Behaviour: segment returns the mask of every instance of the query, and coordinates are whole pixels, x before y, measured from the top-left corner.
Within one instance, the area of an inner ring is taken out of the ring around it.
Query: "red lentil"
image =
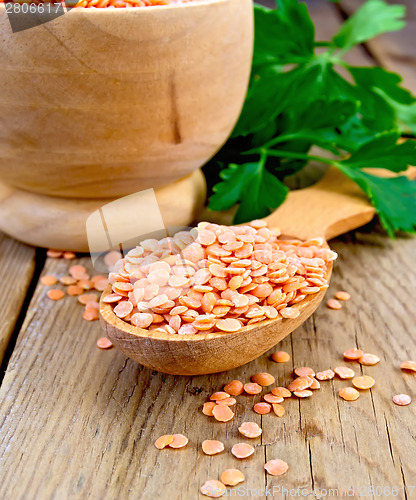
[[[232,447],[231,452],[236,458],[243,459],[247,458],[250,456],[254,453],[254,449],[251,445],[244,443],[238,443]]]
[[[48,299],[55,301],[61,300],[65,296],[65,292],[64,292],[61,290],[56,289],[52,289],[47,292]]]
[[[375,382],[375,381],[372,377],[368,376],[359,376],[361,377],[356,377],[352,380],[352,384],[358,389],[365,390],[365,389],[369,389],[374,386]]]
[[[333,370],[329,369],[321,372],[318,372],[316,375],[316,379],[320,381],[329,380],[333,379],[335,375],[335,373]]]
[[[97,347],[99,347],[101,349],[109,349],[113,347],[113,345],[111,341],[108,338],[104,337],[97,340]]]
[[[154,443],[156,448],[160,450],[164,448],[172,443],[174,439],[173,435],[162,435]]]
[[[226,493],[226,487],[221,481],[215,480],[209,480],[204,483],[200,490],[203,495],[215,498],[218,498],[222,496]]]
[[[238,429],[240,433],[244,436],[248,438],[255,438],[259,437],[262,433],[262,431],[261,427],[259,427],[257,423],[251,422],[244,422]]]
[[[328,308],[335,310],[338,310],[342,308],[342,306],[340,302],[338,300],[334,299],[329,299],[326,304]]]
[[[227,469],[221,474],[220,479],[222,483],[228,486],[234,486],[244,481],[245,480],[245,476],[244,475],[240,470],[236,469]]]
[[[177,449],[182,448],[188,444],[188,438],[185,436],[181,434],[174,434],[173,436],[173,440],[169,445],[170,449],[171,448]]]
[[[256,413],[261,414],[267,414],[271,412],[271,406],[269,403],[265,402],[259,402],[254,405],[253,409]]]
[[[291,397],[291,390],[290,392],[287,388],[281,387],[277,387],[272,389],[271,390],[272,394],[273,394],[276,396],[286,398]]]
[[[401,364],[401,369],[404,370],[416,372],[416,361],[406,361]]]
[[[233,418],[234,414],[230,408],[226,405],[222,404],[217,404],[212,410],[213,415],[216,420],[222,422],[227,422],[231,420]]]
[[[228,393],[231,396],[237,396],[242,394],[244,390],[244,385],[241,381],[237,380],[233,380],[233,381],[229,383],[224,386],[224,391]]]
[[[392,398],[394,403],[399,406],[405,406],[409,405],[412,401],[411,397],[409,395],[403,394],[398,394],[400,395],[396,395]]]
[[[106,262],[112,269],[108,277],[114,293],[121,296],[114,307],[115,315],[130,322],[136,312],[162,315],[162,321],[157,320],[159,330],[171,334],[195,334],[207,332],[233,333],[239,331],[242,327],[278,317],[295,318],[300,314],[297,304],[309,294],[316,293],[327,287],[325,276],[328,263],[336,258],[336,253],[322,247],[323,241],[316,239],[307,242],[307,258],[303,247],[298,240],[280,240],[276,233],[266,227],[256,228],[256,222],[243,226],[221,226],[209,223],[200,223],[197,228],[189,232],[181,231],[167,241],[147,240],[116,261],[115,256],[106,255]],[[89,280],[85,268],[81,266],[72,266],[69,273],[75,278]],[[318,270],[323,283],[318,287],[314,282]],[[172,316],[179,317],[171,323]],[[289,359],[285,354],[282,359]]]
[[[272,384],[276,381],[275,380],[274,376],[268,373],[257,373],[251,377],[252,382],[256,383],[259,385],[264,387]]]
[[[350,300],[351,296],[348,292],[342,291],[337,291],[334,296],[336,297],[334,298],[338,300],[345,301]]]
[[[213,402],[205,402],[203,406],[203,411],[202,409],[203,414],[209,416],[213,416],[213,412],[212,411],[214,407],[215,407],[217,403]]]
[[[358,360],[360,364],[370,366],[377,364],[381,360],[376,355],[368,353],[364,353]]]
[[[357,348],[353,348],[348,350],[343,353],[344,358],[345,358],[349,360],[357,360],[364,354],[363,351]]]
[[[341,366],[342,367],[336,367],[334,370],[335,374],[338,375],[339,378],[344,379],[350,379],[354,377],[355,376],[355,372],[351,369],[349,367],[345,367]]]
[[[275,459],[267,462],[264,466],[265,470],[271,475],[275,476],[279,476],[284,474],[288,471],[288,467],[289,468],[287,463],[279,459]]]
[[[276,403],[273,403],[272,406],[274,412],[278,417],[282,417],[284,415],[285,411],[284,407],[280,404]]]
[[[353,401],[359,398],[360,394],[357,390],[352,387],[346,387],[339,390],[339,396],[343,399],[347,401]]]
[[[251,395],[255,395],[261,393],[262,389],[262,388],[259,384],[255,383],[248,383],[244,385],[244,390],[247,394]]]
[[[55,276],[51,275],[44,275],[40,280],[43,285],[47,286],[51,286],[55,285],[58,281],[58,280]]]
[[[202,443],[202,448],[203,452],[207,455],[213,455],[221,453],[224,449],[224,445],[221,441],[215,440],[204,440]]]

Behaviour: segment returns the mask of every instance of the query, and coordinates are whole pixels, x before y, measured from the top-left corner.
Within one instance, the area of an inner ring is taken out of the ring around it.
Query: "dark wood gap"
[[[40,276],[45,265],[46,259],[46,250],[42,248],[36,248],[35,255],[35,265],[29,286],[26,292],[25,298],[18,316],[7,346],[5,353],[0,365],[0,387],[2,383],[10,360],[12,355],[21,329],[29,308],[29,305],[39,282]]]

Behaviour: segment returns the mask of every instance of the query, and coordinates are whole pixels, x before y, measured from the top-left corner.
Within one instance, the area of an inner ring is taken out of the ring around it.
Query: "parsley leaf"
[[[278,9],[271,10],[255,5],[255,23],[256,27],[254,48],[253,67],[267,63],[272,64],[282,64],[300,62],[308,60],[312,57],[314,50],[314,27],[305,4],[299,4],[297,0],[277,0]],[[262,29],[257,29],[260,25]]]
[[[214,192],[209,201],[209,208],[216,210],[225,210],[230,208],[238,202],[241,202],[234,219],[234,223],[241,223],[258,217],[262,217],[269,213],[283,202],[288,192],[288,188],[266,169],[263,159],[257,163],[249,163],[241,165],[230,164],[227,169],[223,170],[220,174],[223,180],[214,187]]]
[[[382,224],[389,236],[394,237],[395,231],[415,232],[416,226],[416,180],[410,180],[405,176],[400,176],[392,178],[387,178],[377,177],[366,173],[361,170],[344,165],[337,165],[345,174],[357,183],[370,199],[378,214]]]
[[[215,210],[224,210],[240,203],[234,222],[243,222],[264,216],[283,202],[288,192],[286,185],[289,176],[302,170],[311,160],[335,165],[356,182],[368,195],[379,213],[383,224],[391,236],[397,230],[414,230],[414,221],[416,184],[401,176],[397,180],[374,177],[364,169],[381,168],[398,173],[416,163],[416,147],[414,142],[399,143],[400,130],[416,131],[416,97],[402,86],[400,76],[377,67],[352,67],[342,59],[350,48],[384,32],[397,30],[404,26],[405,7],[388,5],[387,0],[367,0],[359,10],[347,20],[331,41],[314,42],[314,28],[305,4],[295,0],[276,0],[277,10],[255,7],[255,42],[252,73],[247,97],[241,115],[232,135],[226,144],[204,168],[209,186],[221,179],[214,187],[208,206]],[[314,151],[319,148],[330,151],[334,157],[320,156]],[[323,49],[316,53],[315,46]],[[345,78],[345,69],[350,75]]]
[[[355,169],[364,168],[381,168],[396,172],[401,172],[407,169],[408,165],[416,165],[416,144],[413,140],[397,144],[400,135],[394,132],[390,133],[381,134],[373,139],[363,144],[347,159],[339,163]]]
[[[345,21],[338,33],[333,38],[333,42],[336,46],[345,50],[349,50],[355,45],[362,43],[385,32],[397,31],[401,29],[405,26],[404,18],[406,10],[404,6],[398,5],[389,5],[383,0],[368,0],[350,18]]]

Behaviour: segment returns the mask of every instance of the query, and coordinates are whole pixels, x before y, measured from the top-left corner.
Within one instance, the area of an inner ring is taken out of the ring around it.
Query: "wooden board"
[[[329,296],[338,289],[349,290],[353,299],[340,311],[330,311],[323,304],[313,317],[277,347],[291,353],[292,360],[283,366],[272,363],[266,355],[232,372],[200,377],[177,377],[158,374],[135,364],[116,351],[99,351],[94,344],[102,334],[98,322],[88,323],[81,318],[82,308],[73,297],[54,304],[46,299],[46,288],[39,284],[30,305],[0,391],[0,498],[25,499],[87,499],[194,500],[202,497],[198,492],[205,479],[218,478],[224,468],[237,467],[244,471],[251,499],[272,498],[271,494],[258,491],[266,487],[305,488],[309,491],[338,488],[338,497],[346,497],[345,487],[350,497],[387,498],[381,487],[398,487],[396,498],[412,498],[416,493],[410,488],[416,484],[416,439],[414,429],[416,404],[401,408],[392,404],[391,397],[398,393],[409,393],[416,401],[416,376],[402,373],[399,368],[401,360],[416,359],[416,339],[414,321],[414,292],[416,285],[414,266],[416,240],[409,237],[391,241],[373,225],[332,242],[340,256],[334,270]],[[379,355],[382,359],[378,366],[361,368],[354,363],[355,371],[372,375],[376,380],[376,387],[352,403],[343,402],[337,395],[338,389],[348,383],[337,380],[322,383],[322,389],[309,400],[285,402],[286,415],[280,419],[274,415],[258,416],[250,408],[259,398],[239,397],[234,420],[227,424],[216,423],[201,413],[201,407],[211,393],[233,378],[247,381],[254,372],[267,370],[274,374],[279,384],[288,384],[293,367],[307,364],[318,370],[343,364],[341,351],[354,345]],[[256,449],[253,457],[241,462],[231,456],[229,450],[234,443],[249,441],[238,435],[237,427],[245,420],[257,421],[263,427],[263,437],[253,442]],[[157,451],[152,442],[166,432],[182,432],[190,438],[186,449]],[[264,475],[264,461],[281,457],[289,463],[290,471],[279,479]],[[214,457],[203,456],[200,448],[201,440],[219,438],[227,445],[224,453]],[[47,259],[43,273],[65,274],[68,262]],[[337,20],[326,1],[312,3],[328,23]],[[12,265],[22,271],[23,256]],[[275,490],[274,498],[292,498]],[[315,498],[328,498],[322,491]],[[86,257],[77,262],[88,264]]]
[[[27,293],[32,279],[35,267],[35,249],[21,244],[0,232],[0,281],[2,284],[2,320],[0,324],[0,364],[6,352],[11,337],[14,331]]]
[[[2,461],[0,476],[0,498],[87,498],[196,499],[200,486],[209,478],[217,478],[225,468],[240,467],[246,475],[246,486],[255,490],[274,485],[308,488],[365,488],[378,485],[385,487],[416,484],[414,420],[416,416],[416,404],[403,408],[395,407],[390,398],[397,393],[416,394],[416,377],[400,373],[400,361],[416,358],[416,349],[412,294],[416,286],[416,276],[407,272],[413,267],[416,239],[404,238],[393,242],[369,229],[333,243],[340,255],[328,294],[342,288],[352,293],[352,300],[340,311],[332,311],[321,305],[316,315],[278,346],[292,354],[292,360],[286,365],[273,364],[266,356],[228,373],[190,378],[163,375],[141,367],[114,350],[101,352],[94,345],[101,332],[98,322],[88,323],[81,318],[82,308],[72,296],[54,304],[46,298],[46,287],[37,287],[0,391],[0,454]],[[211,393],[233,378],[246,381],[257,371],[269,371],[275,375],[279,384],[288,384],[294,366],[309,365],[318,370],[343,365],[341,352],[354,345],[381,356],[381,363],[374,367],[355,367],[358,373],[372,374],[377,386],[354,403],[343,402],[337,395],[338,389],[348,383],[337,380],[322,383],[322,389],[310,400],[285,402],[286,415],[280,419],[274,415],[258,416],[251,409],[252,403],[260,398],[239,396],[234,420],[226,425],[218,423],[201,414],[201,407]],[[257,421],[263,428],[263,437],[255,442],[255,456],[242,462],[232,457],[229,450],[234,443],[248,440],[239,436],[237,428],[245,420]],[[157,451],[152,444],[159,435],[172,432],[183,433],[191,440],[186,449]],[[264,461],[281,457],[292,466],[288,474],[279,479],[264,475]],[[201,453],[201,440],[215,437],[226,443],[226,452],[211,458]],[[48,260],[44,272],[60,275],[65,273],[68,262]]]

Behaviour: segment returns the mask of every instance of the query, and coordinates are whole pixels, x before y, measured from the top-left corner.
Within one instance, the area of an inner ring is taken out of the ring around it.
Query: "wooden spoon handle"
[[[371,221],[375,214],[375,209],[357,185],[334,167],[330,167],[328,171],[318,183],[310,187],[290,192],[285,202],[273,213],[265,219],[271,227],[279,227],[283,234],[294,236],[301,239],[307,239],[317,236],[321,236],[328,240],[342,234],[357,228]]]

